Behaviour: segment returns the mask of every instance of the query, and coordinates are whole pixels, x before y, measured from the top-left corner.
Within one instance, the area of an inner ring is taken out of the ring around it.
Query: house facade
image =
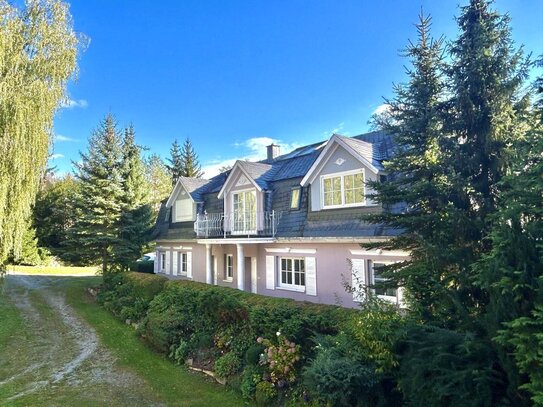
[[[264,295],[350,307],[357,306],[364,294],[364,288],[382,280],[378,267],[409,258],[407,253],[364,249],[360,243],[381,241],[397,234],[396,230],[366,222],[361,218],[364,214],[381,212],[382,208],[368,198],[370,191],[365,181],[382,181],[386,175],[382,164],[393,152],[393,139],[383,132],[374,132],[352,137],[333,135],[329,140],[299,148],[282,156],[277,145],[268,146],[267,159],[260,162],[237,161],[232,169],[209,180],[180,178],[167,201],[162,205],[157,222],[155,273],[174,278],[186,279],[234,288]],[[375,291],[380,297],[401,306],[403,297],[401,288]]]

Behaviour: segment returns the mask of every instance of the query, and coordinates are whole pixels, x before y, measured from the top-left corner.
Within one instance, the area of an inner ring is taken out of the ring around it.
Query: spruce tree
[[[201,178],[203,174],[198,159],[198,157],[195,151],[189,138],[186,138],[182,148],[181,154],[182,160],[182,168],[181,175],[185,177],[197,178]]]
[[[93,133],[89,140],[89,148],[88,153],[80,153],[81,161],[76,164],[76,177],[79,182],[79,189],[76,204],[76,220],[69,232],[69,247],[88,262],[101,261],[104,275],[108,272],[116,246],[120,244],[119,227],[123,205],[123,154],[121,141],[113,115],[108,114]]]
[[[171,175],[172,183],[174,187],[179,177],[184,176],[184,171],[183,154],[179,145],[177,139],[175,139],[170,149],[170,156],[168,159],[169,165],[167,165],[167,169],[168,169]]]
[[[501,193],[498,202],[498,211],[492,218],[492,230],[490,236],[492,250],[474,266],[476,281],[488,295],[488,304],[482,317],[483,322],[489,336],[501,345],[499,351],[501,363],[505,366],[509,379],[511,393],[519,392],[519,388],[529,390],[536,405],[543,403],[543,339],[536,339],[543,326],[543,176],[543,76],[535,81],[536,102],[533,108],[526,117],[526,125],[528,129],[523,139],[517,143],[513,172],[505,177],[500,185]]]
[[[119,227],[120,240],[119,244],[115,249],[115,259],[125,269],[134,261],[141,256],[143,247],[149,241],[149,233],[152,222],[152,210],[145,175],[145,169],[141,155],[141,148],[136,144],[134,127],[131,125],[125,130],[122,145],[122,180],[123,184],[122,211]]]
[[[375,117],[375,124],[393,135],[397,146],[395,155],[385,166],[390,175],[386,183],[375,182],[369,184],[375,192],[372,198],[387,208],[402,206],[410,208],[407,214],[389,210],[370,218],[374,222],[383,223],[403,231],[401,235],[379,246],[388,249],[403,249],[411,252],[411,259],[403,264],[389,267],[385,272],[391,284],[398,284],[406,288],[412,299],[411,306],[416,308],[429,319],[431,315],[448,311],[438,311],[436,302],[444,294],[439,285],[443,261],[436,262],[435,257],[440,248],[438,242],[445,244],[448,237],[441,234],[441,230],[436,228],[446,207],[448,191],[448,178],[444,167],[442,121],[443,83],[442,39],[433,40],[430,35],[431,19],[420,14],[417,26],[418,42],[409,44],[403,54],[411,63],[411,68],[407,70],[408,83],[394,86],[395,98],[386,101],[389,108],[385,114]]]

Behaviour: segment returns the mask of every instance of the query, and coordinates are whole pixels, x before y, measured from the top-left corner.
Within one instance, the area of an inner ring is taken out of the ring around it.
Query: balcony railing
[[[274,237],[276,233],[278,224],[280,217],[280,213],[275,211],[268,211],[266,212],[260,212],[234,213],[227,215],[220,213],[210,213],[198,214],[194,226],[197,237],[205,238],[210,237],[251,236],[269,236]]]

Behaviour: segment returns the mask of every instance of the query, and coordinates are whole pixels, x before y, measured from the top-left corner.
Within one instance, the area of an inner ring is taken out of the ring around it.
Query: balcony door
[[[233,192],[233,217],[232,234],[255,234],[257,227],[256,197],[256,193],[253,189],[248,191]]]

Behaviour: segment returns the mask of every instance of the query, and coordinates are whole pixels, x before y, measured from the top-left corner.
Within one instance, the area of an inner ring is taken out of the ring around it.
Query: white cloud
[[[66,108],[70,109],[77,108],[87,108],[88,104],[87,100],[83,99],[76,100],[68,98],[69,99],[67,99],[61,103],[61,108]]]
[[[229,158],[212,160],[202,167],[202,169],[206,178],[210,178],[218,174],[221,167],[227,166],[231,166],[238,160],[259,161],[267,158],[267,146],[273,143],[281,147],[281,154],[287,153],[301,146],[296,143],[285,143],[280,140],[267,137],[253,137],[241,142],[234,143],[234,147],[240,150],[244,150],[246,152],[244,153],[240,151],[240,155],[235,158]]]
[[[372,112],[372,115],[380,115],[386,113],[390,111],[390,105],[386,103],[384,103],[380,105]]]
[[[58,154],[53,154],[48,158],[51,160],[58,160],[56,159],[64,158],[64,155],[62,154],[56,153]]]
[[[53,138],[54,142],[79,142],[80,140],[69,137],[63,136],[64,135],[55,134]]]
[[[343,134],[342,131],[344,127],[345,123],[343,121],[333,128],[334,129],[323,131],[322,133],[323,137],[329,138],[330,137],[334,134]]]

